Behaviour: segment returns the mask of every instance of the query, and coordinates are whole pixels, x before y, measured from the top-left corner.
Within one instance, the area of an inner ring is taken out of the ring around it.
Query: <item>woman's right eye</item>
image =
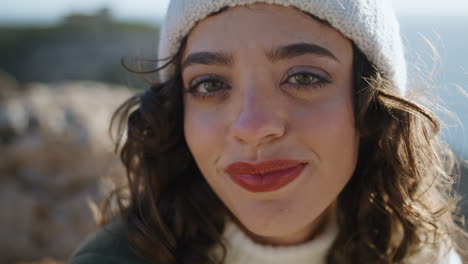
[[[224,88],[224,84],[222,82],[218,81],[204,81],[191,88],[192,92],[194,90],[199,93],[204,93],[215,92],[223,88]]]
[[[189,87],[188,92],[194,96],[201,97],[205,97],[214,96],[220,93],[221,93],[225,92],[226,88],[228,88],[227,84],[223,81],[218,79],[208,78],[200,78],[199,80],[195,79]]]

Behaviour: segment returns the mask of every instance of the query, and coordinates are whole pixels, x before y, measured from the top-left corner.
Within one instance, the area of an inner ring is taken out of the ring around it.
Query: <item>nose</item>
[[[256,146],[270,142],[283,136],[285,132],[285,121],[280,112],[280,110],[277,105],[275,107],[273,100],[267,96],[263,96],[256,94],[251,94],[249,95],[245,95],[240,109],[234,120],[231,124],[230,131],[231,136],[237,141],[243,144],[254,146]]]

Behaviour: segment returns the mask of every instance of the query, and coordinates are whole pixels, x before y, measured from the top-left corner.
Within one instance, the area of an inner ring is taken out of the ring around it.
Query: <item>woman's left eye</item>
[[[301,87],[320,86],[326,83],[330,83],[330,81],[326,78],[318,74],[307,72],[300,72],[298,73],[290,74],[284,82],[284,84],[291,85],[295,87]]]
[[[319,79],[313,75],[309,73],[298,73],[300,74],[296,74],[288,78],[291,83],[306,85],[310,84]]]

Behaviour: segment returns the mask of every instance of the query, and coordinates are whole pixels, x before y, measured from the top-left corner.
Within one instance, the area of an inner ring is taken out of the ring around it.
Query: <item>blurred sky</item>
[[[87,13],[94,13],[96,9],[104,7],[109,7],[114,15],[119,19],[135,21],[139,21],[151,24],[157,23],[165,13],[169,0],[0,0],[0,23],[21,23],[25,24],[36,23],[43,23],[50,24],[58,22],[63,16],[72,12]],[[401,15],[463,15],[468,16],[468,0],[384,0],[387,1],[393,1],[397,12]]]

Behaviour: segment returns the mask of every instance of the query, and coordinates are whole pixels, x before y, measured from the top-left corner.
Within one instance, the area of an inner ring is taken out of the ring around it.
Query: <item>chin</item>
[[[330,206],[323,211],[318,212],[309,211],[305,214],[300,215],[294,214],[288,210],[284,211],[280,211],[275,213],[271,212],[262,215],[261,212],[253,213],[249,210],[243,214],[237,214],[237,219],[235,220],[246,233],[250,237],[255,240],[269,244],[297,244],[306,241],[312,234],[321,229],[322,224],[326,223],[327,220],[333,206]]]

